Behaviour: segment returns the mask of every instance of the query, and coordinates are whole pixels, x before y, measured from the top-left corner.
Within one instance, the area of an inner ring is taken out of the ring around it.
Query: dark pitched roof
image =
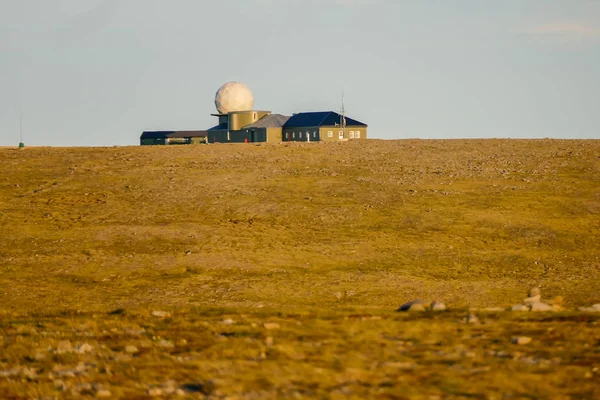
[[[277,114],[270,114],[253,123],[243,127],[242,129],[259,128],[282,127],[288,121],[290,117],[285,115]]]
[[[341,115],[332,111],[328,111],[324,112],[307,112],[295,114],[284,124],[284,128],[305,127],[332,126],[340,124]],[[359,121],[346,117],[346,126],[367,126],[367,125]]]
[[[207,137],[207,131],[144,131],[141,136],[141,139],[146,139],[169,138],[175,138],[196,137]]]

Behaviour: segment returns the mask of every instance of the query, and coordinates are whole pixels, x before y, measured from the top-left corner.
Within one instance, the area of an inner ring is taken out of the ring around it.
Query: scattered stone
[[[274,340],[272,336],[268,336],[265,340],[265,345],[270,346],[272,346],[274,342]]]
[[[69,388],[63,380],[53,380],[53,383],[55,387],[57,390],[65,391]]]
[[[80,354],[90,353],[93,352],[94,348],[90,344],[86,343],[83,343],[77,348],[77,352]]]
[[[24,367],[21,372],[23,376],[29,380],[33,381],[38,379],[38,377],[36,369],[32,368],[30,368]]]
[[[446,305],[443,303],[437,301],[433,301],[435,302],[431,303],[430,308],[433,311],[442,311],[446,310]]]
[[[71,343],[69,340],[63,340],[65,341],[60,341],[57,346],[56,352],[60,354],[70,352],[73,350]]]
[[[99,390],[98,390],[95,397],[104,398],[112,397],[112,393],[109,390],[103,389]]]
[[[115,361],[119,363],[128,363],[132,361],[132,359],[131,355],[127,354],[117,354],[114,358]]]
[[[529,307],[523,304],[519,304],[512,306],[511,311],[520,312],[527,312],[529,311]]]
[[[585,312],[600,312],[600,302],[599,304],[595,304],[589,307],[579,307],[579,310]]]
[[[232,325],[235,324],[235,321],[229,318],[224,320],[223,319],[222,324],[228,325]]]
[[[523,336],[519,336],[521,337],[513,337],[512,339],[512,343],[515,344],[520,345],[524,345],[529,344],[532,340],[532,338]]]
[[[163,390],[160,388],[152,388],[148,390],[148,395],[154,397],[162,396],[163,394]]]
[[[277,323],[264,323],[264,325],[263,325],[265,329],[270,330],[280,329],[280,325]]]
[[[138,352],[139,352],[139,350],[136,346],[132,345],[129,345],[125,347],[125,352],[130,354],[134,354]]]
[[[164,311],[153,311],[152,314],[153,316],[161,318],[167,318],[171,316],[172,315],[168,312]]]
[[[479,320],[475,314],[469,313],[466,318],[466,323],[472,324],[476,324],[479,323]]]
[[[426,308],[426,304],[424,301],[420,300],[413,300],[402,305],[396,310],[399,311],[424,311]]]
[[[160,347],[167,348],[173,348],[174,346],[175,345],[171,342],[167,340],[161,340],[156,344]]]
[[[553,311],[552,307],[549,305],[545,303],[541,302],[536,302],[531,304],[531,311],[536,312],[542,312]]]
[[[0,377],[9,377],[16,376],[20,374],[20,369],[9,369],[11,370],[6,370],[0,371]]]
[[[533,287],[535,288],[530,289],[528,293],[528,297],[541,297],[541,291],[539,287]]]

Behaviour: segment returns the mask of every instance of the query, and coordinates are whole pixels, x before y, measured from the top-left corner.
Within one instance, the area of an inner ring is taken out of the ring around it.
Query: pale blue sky
[[[369,124],[371,138],[525,137],[600,138],[600,0],[583,0],[181,0],[0,0],[0,145],[16,145],[19,140],[19,107],[23,114],[25,141],[27,145],[136,145],[143,130],[178,129],[205,129],[215,124],[213,95],[222,83],[234,80],[247,83],[255,94],[255,108],[286,114],[303,111],[338,110],[344,90],[348,115]]]

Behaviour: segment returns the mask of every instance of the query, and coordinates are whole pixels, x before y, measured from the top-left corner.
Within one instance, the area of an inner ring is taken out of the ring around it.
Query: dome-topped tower
[[[254,103],[254,97],[247,85],[239,82],[228,82],[219,88],[215,97],[215,103],[218,113],[222,114],[226,114],[230,112],[241,111],[248,111],[252,110]]]

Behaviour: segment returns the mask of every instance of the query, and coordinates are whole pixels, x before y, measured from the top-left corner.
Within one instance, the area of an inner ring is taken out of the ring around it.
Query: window
[[[289,139],[289,132],[286,132],[285,137],[287,139]]]
[[[344,133],[343,131],[339,131],[339,138],[341,141],[344,137]]]
[[[227,141],[228,141],[232,140],[230,138],[230,133],[228,130],[227,135]]]
[[[328,137],[332,138],[333,136],[333,132],[332,131],[328,131]]]
[[[315,131],[313,131],[313,138],[316,138],[317,132]]]
[[[354,131],[350,131],[349,134],[349,138],[353,139],[354,137]]]
[[[356,131],[355,134],[355,138],[360,138],[360,131]]]
[[[295,138],[295,132],[292,132],[292,138],[296,139]]]

